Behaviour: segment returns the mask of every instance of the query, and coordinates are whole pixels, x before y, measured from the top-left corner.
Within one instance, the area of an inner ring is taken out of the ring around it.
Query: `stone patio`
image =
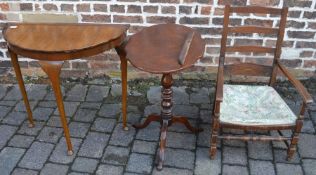
[[[215,175],[219,174],[226,175],[236,174],[241,175],[251,174],[258,175],[304,175],[316,174],[316,136],[315,132],[316,120],[316,104],[311,105],[306,113],[306,117],[298,148],[298,152],[292,161],[286,161],[286,153],[285,144],[280,142],[256,142],[222,141],[219,145],[218,153],[215,160],[210,160],[208,154],[209,145],[212,102],[214,98],[214,82],[176,81],[174,98],[175,103],[173,112],[178,115],[186,115],[194,125],[204,128],[204,132],[195,135],[191,133],[181,125],[175,125],[169,128],[165,164],[163,171],[159,172],[155,169],[155,161],[159,137],[159,126],[156,122],[145,129],[137,131],[131,127],[128,132],[122,130],[120,115],[120,83],[115,81],[91,80],[83,83],[75,82],[69,82],[63,83],[64,99],[75,154],[71,156],[66,156],[66,145],[53,94],[49,86],[44,84],[28,84],[27,89],[36,122],[36,128],[28,128],[24,105],[17,84],[0,84],[0,174],[29,175],[37,174],[52,175],[61,175],[66,174],[77,175],[81,174],[118,175],[146,174],[181,175]],[[147,114],[154,112],[158,113],[160,109],[160,88],[157,80],[153,81],[138,81],[129,83],[130,87],[128,105],[128,118],[130,124],[142,121]],[[300,97],[287,82],[282,82],[277,88],[294,111],[298,112],[300,103],[295,101]],[[316,97],[316,80],[305,81],[305,83],[314,98]],[[239,132],[225,130],[223,132]]]

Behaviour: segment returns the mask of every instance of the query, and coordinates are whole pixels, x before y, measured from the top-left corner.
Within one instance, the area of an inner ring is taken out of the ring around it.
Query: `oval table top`
[[[161,24],[153,26],[144,29],[140,32],[132,36],[129,40],[125,48],[126,54],[126,58],[130,61],[132,65],[141,70],[152,73],[162,73],[162,74],[175,72],[189,67],[193,65],[196,61],[202,57],[204,53],[205,43],[200,34],[191,28],[182,25],[172,24]],[[191,32],[195,32],[194,33],[191,44],[188,50],[185,60],[184,64],[180,64],[178,59],[184,43],[185,43],[187,37]]]
[[[61,23],[53,24],[19,23],[15,24],[13,23],[7,25],[3,31],[3,35],[9,46],[24,51],[44,53],[50,54],[55,53],[71,53],[89,49],[97,47],[108,43],[124,36],[128,28],[128,25],[102,24],[86,24],[88,23],[80,24],[69,24]],[[77,58],[80,55],[76,55]]]

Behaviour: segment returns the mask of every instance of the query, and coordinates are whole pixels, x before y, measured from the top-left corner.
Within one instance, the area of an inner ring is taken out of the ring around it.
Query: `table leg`
[[[182,116],[173,116],[171,123],[171,124],[176,123],[180,123],[184,125],[185,125],[185,127],[193,133],[196,133],[201,132],[204,130],[201,128],[195,128],[190,124],[188,119],[186,117]]]
[[[166,143],[167,131],[168,127],[172,125],[174,123],[180,123],[185,125],[191,132],[195,133],[203,131],[203,129],[195,128],[191,125],[186,117],[180,116],[173,116],[172,113],[172,108],[173,104],[172,99],[173,93],[172,89],[173,79],[171,74],[163,74],[161,81],[162,89],[162,93],[161,98],[162,96],[161,106],[162,110],[160,115],[152,114],[147,117],[143,124],[137,125],[132,125],[137,129],[142,129],[146,127],[153,121],[157,121],[161,123],[160,138],[159,148],[158,161],[157,170],[161,171],[163,167],[163,163],[165,156],[165,151]]]
[[[52,87],[55,95],[58,108],[62,125],[64,130],[64,134],[65,136],[68,149],[68,155],[73,155],[73,150],[71,141],[65,113],[61,90],[60,85],[60,78],[59,78],[62,66],[64,62],[65,61],[39,61],[39,63],[48,76],[52,84]]]
[[[159,154],[158,161],[157,170],[162,170],[163,166],[163,162],[165,158],[165,151],[166,143],[167,129],[169,124],[169,120],[163,120],[161,128],[160,140],[159,147]]]
[[[9,49],[8,49],[11,59],[12,64],[16,75],[16,78],[18,82],[19,86],[24,102],[28,116],[29,123],[29,127],[34,127],[34,122],[30,105],[28,99],[23,80],[20,67],[18,61],[17,54],[12,51]]]
[[[119,46],[121,47],[117,47],[116,50],[119,56],[120,56],[121,66],[120,64],[121,69],[121,73],[122,89],[122,112],[123,128],[126,132],[128,130],[127,121],[127,63],[126,54],[123,48],[122,47],[124,46]]]
[[[162,124],[161,129],[159,153],[159,157],[158,161],[157,170],[162,170],[163,167],[164,155],[166,143],[167,129],[170,124],[171,124],[172,118],[172,105],[173,107],[172,96],[173,92],[172,89],[173,79],[171,74],[163,74],[161,81],[162,87],[162,93],[161,98],[162,96],[161,106],[162,110],[161,111]]]

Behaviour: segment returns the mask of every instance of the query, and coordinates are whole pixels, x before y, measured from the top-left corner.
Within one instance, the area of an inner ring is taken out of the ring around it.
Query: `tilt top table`
[[[174,123],[182,123],[192,132],[201,132],[203,129],[193,128],[185,116],[173,116],[172,111],[173,102],[172,101],[172,86],[173,82],[172,73],[174,73],[189,67],[193,66],[195,62],[203,56],[205,44],[200,35],[191,28],[174,24],[162,24],[146,28],[140,32],[132,36],[125,47],[126,55],[126,59],[128,59],[132,65],[141,70],[152,73],[158,74],[162,74],[161,85],[162,83],[162,90],[161,113],[160,115],[154,114],[149,115],[143,124],[137,125],[133,125],[135,128],[140,129],[147,127],[153,120],[161,123],[159,156],[157,169],[161,170],[163,165],[166,140],[167,128]]]
[[[28,99],[23,80],[20,67],[18,61],[18,55],[38,60],[41,67],[48,76],[52,84],[52,86],[56,99],[61,121],[63,127],[68,149],[68,155],[73,155],[73,150],[70,138],[60,86],[60,78],[59,78],[62,66],[65,60],[68,60],[96,55],[112,48],[115,48],[121,59],[122,79],[122,100],[123,126],[125,130],[127,130],[126,121],[126,91],[125,87],[127,82],[126,77],[126,70],[127,62],[125,58],[125,52],[120,48],[125,39],[127,30],[129,26],[123,25],[101,24],[49,24],[13,23],[6,25],[3,31],[3,35],[7,43],[8,49],[22,96],[26,107],[29,123],[29,127],[34,127],[34,123],[31,110]]]

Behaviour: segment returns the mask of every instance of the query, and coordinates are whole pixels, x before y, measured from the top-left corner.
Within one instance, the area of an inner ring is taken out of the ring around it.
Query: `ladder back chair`
[[[249,141],[284,141],[288,148],[287,160],[291,159],[295,151],[299,136],[303,123],[303,118],[306,106],[314,101],[299,80],[296,80],[285,67],[281,64],[280,60],[281,50],[286,22],[288,8],[285,7],[281,9],[275,8],[253,6],[237,7],[232,7],[226,4],[225,8],[218,70],[216,89],[216,95],[213,108],[212,129],[210,144],[210,156],[213,160],[216,154],[216,148],[218,139],[238,140]],[[231,13],[243,13],[270,14],[280,16],[279,28],[272,28],[257,26],[229,26],[229,19]],[[299,114],[296,116],[273,87],[276,81],[277,71],[282,72],[288,79],[296,89],[301,96],[303,100]],[[227,46],[227,36],[234,33],[243,34],[251,34],[255,33],[262,34],[275,34],[277,37],[275,48],[259,46],[239,45]],[[265,53],[272,53],[274,56],[272,65],[268,66],[251,63],[225,64],[225,52],[242,52]],[[269,85],[238,85],[224,84],[224,74],[231,75],[261,76],[270,77]],[[221,128],[238,129],[246,131],[270,131],[275,130],[279,132],[280,136],[262,135],[236,135],[220,134]],[[292,130],[293,133],[291,137],[285,137],[280,130]]]

